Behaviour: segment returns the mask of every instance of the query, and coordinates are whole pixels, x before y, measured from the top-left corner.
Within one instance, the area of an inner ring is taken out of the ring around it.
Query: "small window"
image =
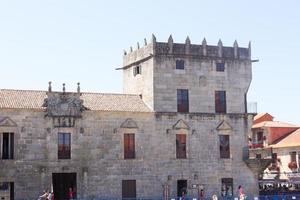
[[[69,133],[58,133],[58,159],[71,159],[71,134]]]
[[[177,112],[189,112],[189,103],[188,90],[186,89],[177,89]]]
[[[231,178],[222,178],[221,181],[222,183],[221,194],[223,197],[228,196],[232,196],[233,194],[233,179]]]
[[[7,133],[2,133],[2,137],[0,140],[1,141],[2,138],[2,148],[1,151],[2,155],[1,158],[4,159],[14,159],[14,133],[10,133],[6,132]]]
[[[179,159],[186,159],[186,135],[184,134],[176,134],[176,158]]]
[[[141,72],[142,68],[141,70],[141,65],[138,65],[134,67],[133,70],[133,75],[136,76],[137,74],[141,74],[142,70]]]
[[[224,91],[215,91],[215,112],[218,113],[226,113],[226,92]]]
[[[230,148],[229,135],[219,135],[220,151],[220,158],[230,158]]]
[[[225,63],[216,63],[216,71],[220,72],[224,72],[225,68]]]
[[[135,157],[135,135],[133,134],[124,134],[124,159],[134,159]]]
[[[176,60],[176,69],[180,69],[183,70],[184,68],[184,60]]]

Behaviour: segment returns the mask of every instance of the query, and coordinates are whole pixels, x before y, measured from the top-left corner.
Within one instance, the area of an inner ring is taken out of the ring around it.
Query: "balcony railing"
[[[264,147],[264,143],[260,141],[258,142],[252,142],[249,144],[249,148],[254,149],[259,148],[263,148]]]

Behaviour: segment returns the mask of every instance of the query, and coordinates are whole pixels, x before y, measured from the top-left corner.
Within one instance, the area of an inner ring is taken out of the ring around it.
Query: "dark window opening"
[[[142,72],[142,70],[141,65],[138,65],[134,67],[133,70],[133,75],[136,76],[137,74],[141,74]]]
[[[14,159],[14,133],[3,133],[2,136],[2,159]]]
[[[176,134],[176,158],[179,159],[185,159],[187,158],[186,153],[186,135],[184,134]]]
[[[256,154],[256,159],[261,159],[261,154]]]
[[[180,197],[184,194],[182,193],[186,194],[187,192],[187,180],[177,180],[177,196]]]
[[[224,72],[225,68],[225,63],[216,63],[216,71],[220,72]]]
[[[291,152],[290,155],[291,160],[289,161],[293,162],[296,162],[296,157],[297,153],[295,152]]]
[[[186,89],[177,89],[177,111],[180,112],[189,112],[189,103],[188,90]]]
[[[222,184],[221,193],[222,196],[232,196],[233,194],[233,179],[231,178],[222,178],[221,180]]]
[[[122,198],[136,198],[136,180],[122,180]]]
[[[58,159],[70,159],[71,157],[71,134],[69,133],[58,133]]]
[[[262,144],[263,142],[263,131],[262,133],[261,131],[257,133],[257,142],[258,144]]]
[[[14,200],[14,182],[0,182],[0,198],[1,200],[3,199],[7,199]]]
[[[176,69],[180,69],[183,70],[184,68],[184,60],[176,60]]]
[[[229,135],[219,135],[220,149],[220,158],[230,158],[230,148]]]
[[[124,134],[124,159],[134,159],[135,157],[135,135],[133,134]]]
[[[272,153],[272,163],[275,164],[277,163],[277,153]]]
[[[215,91],[215,112],[218,113],[226,113],[226,92],[224,91]]]

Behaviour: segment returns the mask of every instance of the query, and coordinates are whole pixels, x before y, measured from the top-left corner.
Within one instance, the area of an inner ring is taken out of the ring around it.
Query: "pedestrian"
[[[70,186],[68,194],[69,200],[73,200],[74,198],[74,193],[71,187]]]
[[[202,188],[199,193],[199,198],[198,196],[199,200],[204,200],[204,190]]]
[[[238,191],[237,191],[239,199],[242,200],[243,200],[245,195],[244,196],[244,192],[243,189],[241,185],[238,186]]]
[[[53,191],[52,191],[50,192],[49,193],[47,198],[49,199],[47,200],[53,200],[54,198]]]
[[[216,194],[215,193],[212,197],[212,200],[218,200],[218,198]]]
[[[46,190],[44,190],[42,195],[40,197],[39,195],[39,200],[48,200],[48,191]]]
[[[185,192],[183,190],[182,195],[180,198],[180,200],[185,200]]]

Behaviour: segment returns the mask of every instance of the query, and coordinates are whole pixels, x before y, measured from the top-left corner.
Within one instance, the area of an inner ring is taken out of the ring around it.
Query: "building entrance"
[[[180,197],[181,197],[183,192],[186,194],[187,192],[187,180],[178,180],[177,183],[177,196]]]
[[[62,200],[69,199],[69,193],[70,187],[72,190],[74,195],[73,196],[74,200],[75,199],[77,194],[76,182],[76,173],[53,173],[52,176],[53,189],[54,195],[54,199],[57,200]]]

